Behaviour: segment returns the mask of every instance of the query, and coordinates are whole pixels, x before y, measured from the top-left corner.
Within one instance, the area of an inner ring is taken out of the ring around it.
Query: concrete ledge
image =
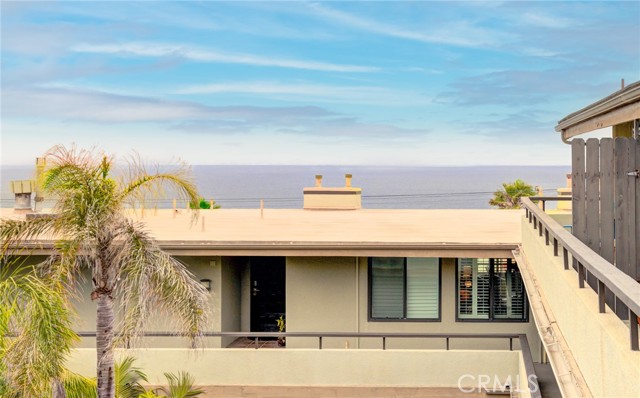
[[[539,289],[548,303],[559,327],[593,395],[597,397],[626,397],[637,396],[640,392],[640,352],[631,351],[629,345],[629,328],[607,307],[607,313],[599,314],[597,294],[588,286],[582,289],[578,288],[578,275],[574,269],[564,270],[562,256],[553,256],[553,245],[546,246],[543,238],[523,218],[522,229],[522,249],[529,263],[531,271],[539,282]]]
[[[150,349],[146,350],[120,350],[116,356],[132,355],[137,358],[136,365],[144,370],[152,384],[160,384],[164,382],[163,372],[189,371],[200,385],[251,386],[282,386],[391,387],[444,387],[457,388],[459,384],[466,388],[477,388],[481,377],[488,380],[488,387],[493,388],[495,379],[503,385],[509,379],[513,386],[519,379],[519,369],[521,353],[517,351],[429,350],[336,350],[287,349],[281,350],[219,349],[190,350],[186,349]],[[95,376],[95,349],[76,349],[68,362],[70,369],[88,376]]]

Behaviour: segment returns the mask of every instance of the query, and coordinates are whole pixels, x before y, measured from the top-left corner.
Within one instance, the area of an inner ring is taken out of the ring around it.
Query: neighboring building
[[[589,199],[595,197],[589,159],[580,169],[579,140],[574,142],[572,225],[578,240],[565,228],[569,212],[548,214],[528,200],[524,200],[525,210],[377,210],[360,208],[360,190],[347,183],[345,188],[305,188],[305,207],[323,210],[299,209],[222,209],[202,212],[200,224],[192,225],[189,216],[173,210],[160,210],[143,218],[162,248],[186,263],[202,282],[211,286],[213,323],[204,351],[193,352],[184,338],[161,335],[171,329],[158,317],[143,344],[146,348],[135,352],[140,364],[156,382],[164,371],[188,370],[201,384],[264,386],[370,386],[466,389],[475,388],[502,389],[507,381],[517,397],[540,396],[533,378],[533,363],[549,363],[563,397],[631,397],[640,395],[640,358],[637,315],[640,311],[640,285],[634,280],[632,263],[638,265],[635,240],[628,238],[634,224],[626,221],[615,245],[609,238],[608,204],[595,206]],[[638,109],[638,83],[561,121],[564,139],[583,132],[581,125],[596,117],[617,125],[639,115],[620,110],[630,104]],[[286,348],[256,348],[261,344],[246,338],[277,330],[276,319],[285,316],[287,327]],[[70,364],[75,369],[91,375],[95,354],[92,337],[85,337]],[[628,211],[636,206],[639,198],[617,188],[610,195],[621,199],[612,204],[611,220],[628,220]],[[91,303],[78,303],[79,331],[92,332],[96,314]],[[599,176],[597,201],[607,199],[608,178]],[[608,258],[610,245],[618,250],[615,266]],[[32,255],[46,255],[48,241]],[[4,208],[0,217],[16,216]],[[245,342],[251,349],[239,348]]]

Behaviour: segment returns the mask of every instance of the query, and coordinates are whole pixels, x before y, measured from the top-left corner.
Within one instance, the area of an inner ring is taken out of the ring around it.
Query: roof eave
[[[640,118],[640,80],[590,105],[571,114],[560,120],[555,128],[556,131],[561,133],[565,139],[567,139],[586,132],[601,128],[609,127],[624,122]]]

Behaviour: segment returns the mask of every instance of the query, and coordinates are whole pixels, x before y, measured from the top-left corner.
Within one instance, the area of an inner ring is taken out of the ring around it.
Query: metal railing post
[[[598,280],[597,284],[598,288],[598,292],[599,312],[601,313],[605,313],[606,307],[606,287],[603,281]]]
[[[543,232],[542,229],[543,228],[542,225],[542,221],[538,221],[539,225],[538,232],[539,232],[539,236],[541,237]]]
[[[630,342],[631,350],[636,351],[640,351],[640,345],[638,331],[638,316],[633,310],[629,309],[630,333]]]

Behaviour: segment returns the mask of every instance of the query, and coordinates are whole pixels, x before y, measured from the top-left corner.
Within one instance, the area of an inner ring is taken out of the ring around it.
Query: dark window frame
[[[403,257],[403,261],[404,269],[403,273],[404,279],[403,318],[376,318],[372,316],[373,307],[372,302],[373,293],[372,284],[373,275],[372,272],[373,259],[377,257],[368,257],[368,296],[368,308],[367,313],[369,322],[441,322],[442,318],[442,258],[438,256],[438,314],[437,318],[406,318],[407,310],[407,257]]]
[[[520,270],[515,259],[507,258],[489,258],[489,281],[490,285],[489,296],[489,319],[467,318],[460,318],[459,309],[459,300],[460,296],[459,283],[459,258],[455,258],[455,293],[456,297],[455,310],[455,318],[456,322],[487,323],[529,323],[529,307],[528,296],[526,293],[526,288],[523,283],[523,318],[519,319],[513,318],[495,318],[494,315],[494,260],[499,259],[506,259],[508,265],[515,265],[519,272]]]

